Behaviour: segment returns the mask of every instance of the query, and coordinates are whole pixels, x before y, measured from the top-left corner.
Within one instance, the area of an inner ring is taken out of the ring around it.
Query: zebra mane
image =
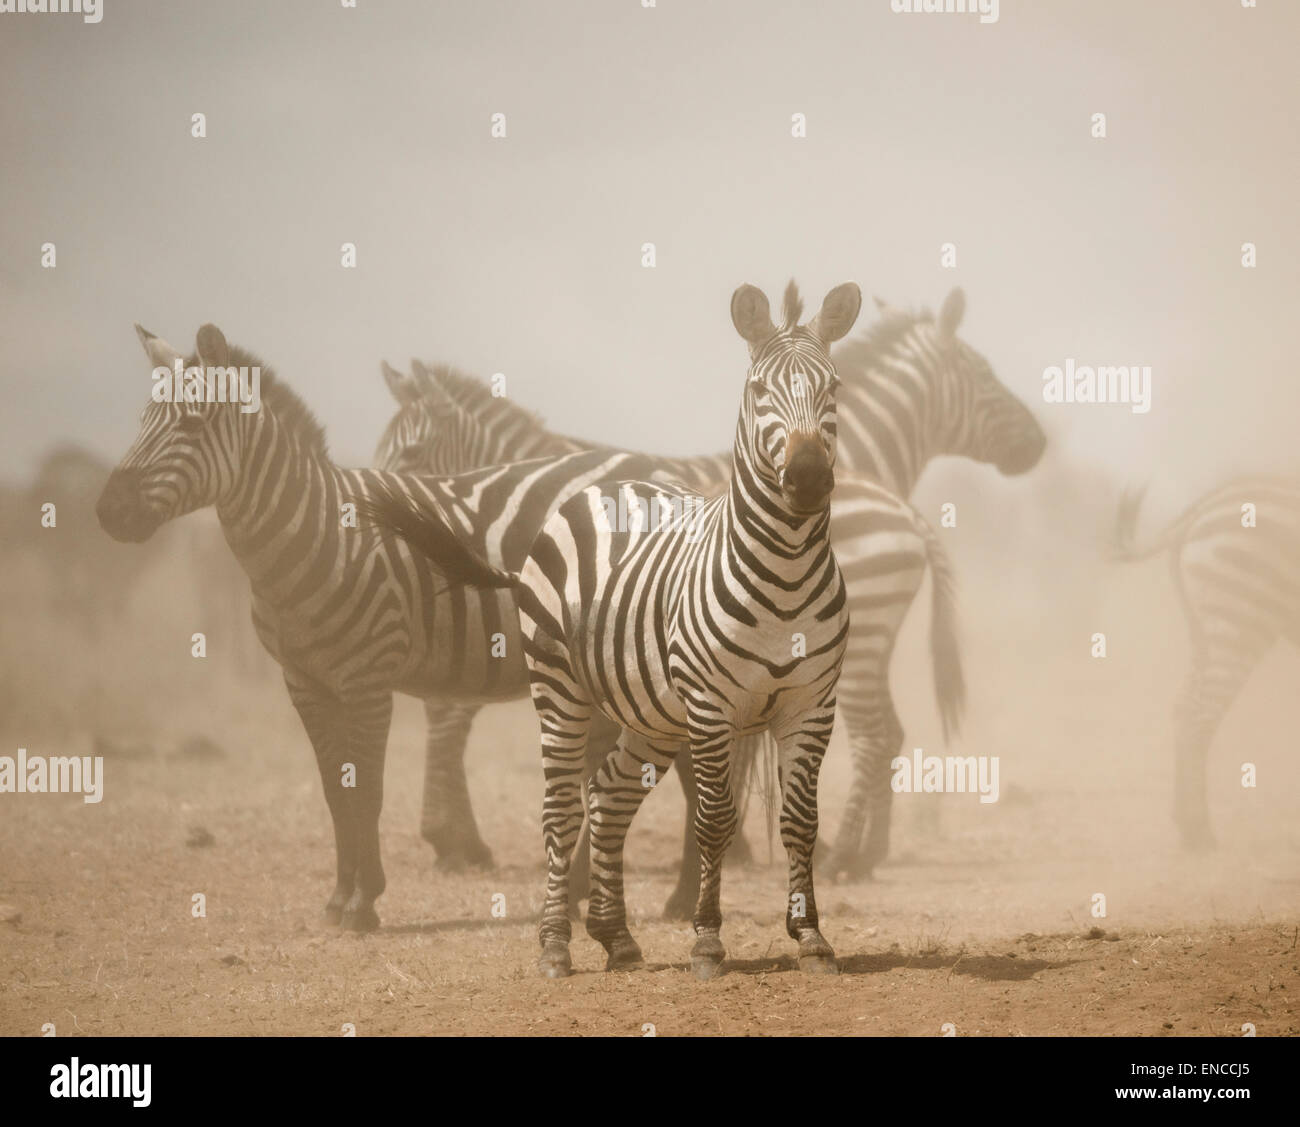
[[[782,330],[787,331],[796,327],[801,319],[803,311],[803,302],[795,282],[792,278],[786,287],[783,298],[782,316],[783,320]]]
[[[413,363],[414,374],[427,402],[432,403],[439,397],[448,399],[467,414],[486,425],[494,421],[513,423],[531,432],[549,433],[541,416],[515,404],[506,396],[493,396],[487,382],[481,378],[464,373],[446,364],[425,365],[417,361]]]
[[[859,337],[844,342],[837,350],[837,357],[865,367],[889,352],[918,324],[933,323],[934,317],[930,310],[924,308],[918,312],[889,309]]]
[[[289,434],[296,437],[301,443],[304,449],[325,459],[329,458],[324,428],[302,398],[286,384],[256,355],[234,345],[228,345],[228,366],[256,368],[260,371],[260,394],[263,407],[268,408]],[[199,365],[200,361],[196,353],[186,359],[186,366]]]

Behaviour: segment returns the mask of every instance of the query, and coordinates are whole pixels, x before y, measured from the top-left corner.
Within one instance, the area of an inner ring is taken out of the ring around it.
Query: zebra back
[[[385,379],[400,407],[381,438],[375,457],[376,465],[401,472],[447,474],[475,468],[545,456],[560,456],[579,451],[615,450],[608,445],[561,435],[550,430],[539,416],[494,393],[487,382],[459,372],[448,366],[413,361],[409,377],[383,365]],[[716,496],[725,489],[731,474],[731,453],[681,458],[654,456],[658,477],[676,482],[703,496]]]

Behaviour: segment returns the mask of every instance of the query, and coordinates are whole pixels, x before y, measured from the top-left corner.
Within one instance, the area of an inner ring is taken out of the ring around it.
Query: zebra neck
[[[511,444],[503,453],[502,461],[521,461],[541,457],[556,457],[597,448],[597,444],[550,433],[543,430],[539,433],[522,436],[520,442]]]
[[[694,457],[658,459],[662,468],[672,474],[693,491],[707,497],[717,496],[731,480],[734,462],[732,455],[702,455]]]
[[[734,457],[731,481],[727,491],[722,521],[724,551],[735,560],[738,568],[745,573],[757,573],[770,582],[792,591],[820,574],[823,569],[811,566],[822,553],[829,560],[829,509],[811,515],[795,514],[778,490],[762,481],[738,448]]]
[[[226,540],[257,591],[274,602],[298,585],[306,568],[322,562],[322,554],[336,549],[342,538],[338,534],[343,518],[344,472],[316,453],[303,449],[273,426],[260,432],[243,460],[241,476],[230,496],[218,504],[217,510]]]

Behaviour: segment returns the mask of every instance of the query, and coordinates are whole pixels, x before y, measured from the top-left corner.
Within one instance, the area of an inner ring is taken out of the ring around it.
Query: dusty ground
[[[308,745],[286,703],[270,696],[234,721],[202,721],[226,751],[215,763],[178,759],[161,737],[151,758],[109,761],[105,801],[96,807],[69,796],[3,796],[0,854],[0,1035],[33,1035],[52,1022],[59,1034],[339,1034],[349,1022],[359,1034],[643,1034],[851,1034],[938,1035],[948,1022],[961,1034],[1239,1035],[1248,1022],[1262,1035],[1300,1034],[1300,848],[1286,788],[1228,795],[1214,807],[1222,845],[1210,858],[1186,858],[1172,844],[1162,763],[1134,761],[1105,785],[1085,785],[1054,768],[1003,776],[1003,802],[983,807],[967,796],[944,796],[939,836],[922,834],[908,796],[900,796],[896,858],[870,883],[819,888],[824,927],[843,964],[839,979],[799,975],[782,925],[784,864],[728,869],[723,888],[729,974],[703,985],[686,970],[691,932],[656,919],[670,886],[682,808],[675,786],[648,800],[629,843],[631,921],[651,966],[643,973],[606,975],[600,948],[577,930],[574,978],[556,983],[536,978],[535,917],[541,894],[536,766],[528,704],[506,706],[480,718],[470,751],[471,783],[484,833],[502,867],[491,874],[438,874],[418,833],[420,713],[411,701],[400,704],[390,749],[383,843],[390,888],[378,904],[384,927],[369,937],[340,934],[318,920],[332,881],[332,838]],[[833,827],[846,760],[838,733],[824,776],[827,817]],[[748,826],[758,857],[768,857],[759,815]],[[1106,894],[1107,918],[1090,916],[1091,896]],[[206,919],[190,916],[195,892],[207,897]],[[495,893],[505,896],[505,919],[490,914]],[[212,844],[186,845],[200,827]]]

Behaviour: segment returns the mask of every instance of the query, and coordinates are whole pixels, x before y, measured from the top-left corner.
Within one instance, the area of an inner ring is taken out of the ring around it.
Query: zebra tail
[[[447,581],[453,584],[492,589],[519,587],[518,575],[494,567],[463,542],[452,528],[435,513],[418,507],[409,497],[396,492],[383,481],[373,486],[373,494],[358,501],[358,516],[365,519],[383,535],[393,535],[403,540],[417,553],[427,558]]]
[[[768,846],[768,863],[772,860],[773,845],[776,835],[776,821],[781,802],[777,765],[777,744],[769,729],[757,735],[743,737],[735,742],[732,764],[732,788],[738,816],[738,826],[743,827],[748,810],[751,795],[757,793],[763,805],[765,834]]]
[[[951,561],[932,528],[917,515],[923,533],[932,580],[932,607],[930,640],[935,694],[941,718],[945,742],[959,732],[966,701],[966,688],[962,666],[956,606],[956,581]]]
[[[1136,542],[1138,515],[1146,490],[1145,486],[1140,488],[1131,488],[1123,490],[1118,504],[1116,520],[1109,555],[1112,560],[1118,562],[1134,562],[1150,558],[1167,548],[1185,521],[1186,514],[1160,534],[1151,545],[1139,547]]]

